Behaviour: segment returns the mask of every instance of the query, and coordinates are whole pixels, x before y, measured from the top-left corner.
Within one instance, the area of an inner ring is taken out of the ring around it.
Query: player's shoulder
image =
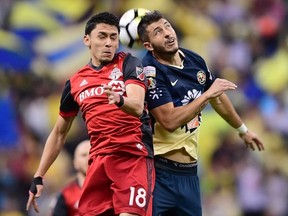
[[[85,74],[91,70],[91,66],[89,64],[91,63],[87,63],[87,64],[83,66],[77,70],[70,76],[71,77],[69,79],[72,83],[74,79],[75,81],[78,77],[85,76]]]
[[[142,57],[142,61],[143,63],[147,62],[151,62],[153,60],[153,56],[151,51],[147,51],[143,58]]]
[[[130,53],[121,51],[121,52],[116,53],[116,57],[121,58],[125,58],[130,55],[132,55]]]
[[[121,58],[129,59],[133,59],[131,60],[135,59],[139,60],[137,57],[128,52],[122,52],[124,51],[117,53],[117,56]]]
[[[191,61],[197,64],[199,64],[203,67],[205,68],[206,66],[207,68],[206,63],[203,57],[199,54],[191,50],[190,50],[183,48],[179,48],[180,51],[184,54],[185,58],[189,58],[190,60]]]
[[[124,59],[123,61],[124,65],[124,66],[129,64],[130,65],[137,66],[142,65],[142,64],[139,58],[135,56],[130,53],[123,53],[127,55],[123,55]]]
[[[181,47],[182,48],[179,48],[180,51],[184,53],[185,56],[188,56],[193,57],[197,59],[203,60],[202,56],[194,51],[186,49]]]

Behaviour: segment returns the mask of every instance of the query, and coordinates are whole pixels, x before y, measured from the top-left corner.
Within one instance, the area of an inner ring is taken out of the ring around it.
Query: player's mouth
[[[103,54],[105,56],[111,56],[112,54],[112,52],[108,51],[104,51]]]
[[[166,45],[171,46],[173,46],[175,43],[176,39],[174,38],[170,38],[166,41]]]

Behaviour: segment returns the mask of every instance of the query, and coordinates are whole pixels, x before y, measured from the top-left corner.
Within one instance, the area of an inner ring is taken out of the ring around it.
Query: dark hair
[[[98,14],[97,14],[93,16],[87,21],[85,29],[85,35],[90,34],[92,30],[96,28],[96,25],[102,23],[110,25],[117,27],[119,33],[120,31],[119,22],[119,18],[115,15],[111,13],[107,12],[103,12]]]
[[[137,30],[139,37],[139,39],[143,42],[148,41],[148,32],[146,30],[147,26],[153,23],[158,21],[163,18],[163,16],[159,11],[155,10],[156,11],[149,12],[144,15],[141,19],[140,23],[138,25]]]

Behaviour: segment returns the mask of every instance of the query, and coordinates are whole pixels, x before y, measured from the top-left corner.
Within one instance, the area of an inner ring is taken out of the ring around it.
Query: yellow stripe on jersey
[[[198,143],[199,131],[199,127],[195,130],[193,132],[187,131],[185,127],[181,128],[179,128],[173,132],[166,131],[157,121],[154,126],[153,147],[154,145],[154,155],[159,155],[164,154],[173,150],[180,149],[184,147],[188,154],[195,159],[198,160]]]

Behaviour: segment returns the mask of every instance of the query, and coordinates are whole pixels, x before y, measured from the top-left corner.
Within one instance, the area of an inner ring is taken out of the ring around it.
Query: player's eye
[[[100,34],[102,35],[98,35],[98,38],[101,39],[105,39],[106,37],[107,36]]]
[[[111,38],[111,40],[117,40],[118,39],[117,35],[113,35],[109,38]]]
[[[155,31],[155,35],[159,35],[163,30],[162,29],[158,29]]]

